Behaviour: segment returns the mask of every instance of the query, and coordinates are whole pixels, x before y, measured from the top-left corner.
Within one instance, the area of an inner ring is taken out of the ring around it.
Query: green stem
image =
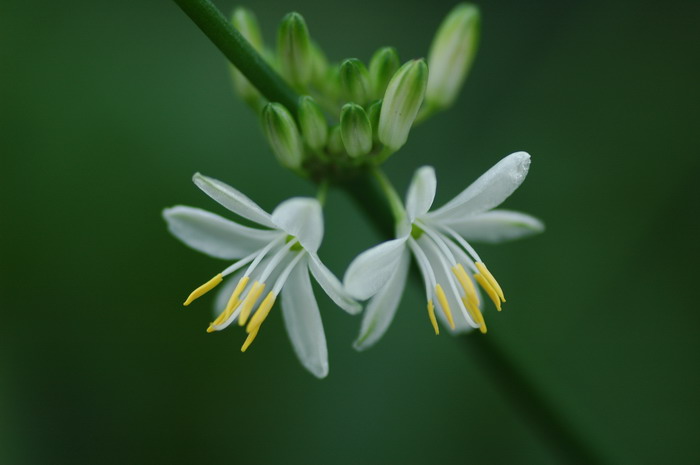
[[[395,223],[397,225],[406,219],[406,211],[400,198],[390,181],[379,167],[372,168],[372,173],[383,193],[390,209]]]
[[[242,74],[251,82],[264,97],[273,102],[278,102],[288,108],[293,115],[297,115],[298,105],[298,96],[280,76],[267,63],[254,49],[249,43],[232,25],[210,0],[173,0],[207,36]]]
[[[325,206],[329,186],[329,182],[326,178],[319,183],[317,194],[317,199],[322,206]]]

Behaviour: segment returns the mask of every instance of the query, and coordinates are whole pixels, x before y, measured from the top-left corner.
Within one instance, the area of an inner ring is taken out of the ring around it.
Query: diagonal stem
[[[264,97],[273,102],[278,102],[285,106],[293,115],[297,115],[298,103],[298,96],[279,75],[276,71],[272,69],[241,34],[232,25],[210,0],[173,0],[207,36],[242,74],[251,82]]]

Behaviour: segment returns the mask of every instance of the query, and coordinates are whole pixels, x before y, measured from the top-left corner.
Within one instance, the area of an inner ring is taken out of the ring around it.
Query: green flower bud
[[[323,51],[317,44],[312,42],[311,51],[312,49],[312,64],[311,62],[312,70],[312,82],[317,85],[321,83],[326,78],[328,71],[329,66],[328,61]]]
[[[340,125],[335,125],[329,129],[328,142],[327,146],[330,153],[336,155],[343,154],[345,150],[342,139]]]
[[[428,79],[428,68],[423,59],[406,62],[395,74],[388,85],[381,108],[378,130],[379,140],[388,147],[395,151],[405,144],[411,127],[422,104]]]
[[[305,86],[311,79],[313,72],[313,54],[311,41],[307,26],[302,16],[295,11],[286,15],[283,19],[278,30],[277,43],[277,52],[281,74],[293,85],[298,86]]]
[[[366,104],[370,100],[371,92],[371,87],[369,73],[366,67],[360,60],[354,59],[348,59],[343,62],[340,68],[339,78],[342,91],[346,100],[362,105]]]
[[[303,155],[303,150],[301,138],[299,132],[292,116],[288,110],[282,105],[278,103],[268,103],[263,109],[262,116],[263,129],[273,151],[281,164],[288,168],[294,169],[301,166]]]
[[[232,24],[251,45],[257,51],[262,53],[264,50],[264,44],[257,20],[253,12],[243,7],[239,7],[234,10],[231,20]],[[254,108],[259,108],[262,98],[256,88],[249,82],[246,77],[231,64],[231,71],[234,87],[237,93],[243,100]]]
[[[321,150],[326,144],[328,136],[328,127],[326,119],[321,109],[311,96],[302,96],[299,100],[299,108],[298,112],[299,120],[302,136],[309,147],[314,150]]]
[[[385,47],[378,50],[373,56],[370,61],[369,68],[369,72],[372,89],[372,97],[376,99],[381,99],[391,78],[399,68],[400,64],[399,56],[394,48],[390,47]]]
[[[439,28],[432,43],[428,58],[428,64],[430,72],[426,96],[426,104],[434,110],[443,109],[450,106],[455,100],[473,62],[478,43],[480,24],[480,14],[478,8],[471,4],[463,3],[456,6],[448,15]]]
[[[382,100],[378,100],[371,105],[370,106],[367,111],[371,126],[372,130],[373,140],[375,142],[379,142],[378,134],[378,130],[380,115],[382,104]]]
[[[370,122],[366,112],[362,106],[352,103],[348,103],[342,107],[340,118],[340,125],[342,141],[348,154],[352,157],[364,156],[372,150],[372,131]]]

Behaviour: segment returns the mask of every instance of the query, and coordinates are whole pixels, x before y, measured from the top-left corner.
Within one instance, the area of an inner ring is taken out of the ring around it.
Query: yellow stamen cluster
[[[445,294],[440,284],[437,284],[435,290],[436,295],[442,309],[448,321],[451,328],[455,330],[455,325],[450,307]]]
[[[237,284],[225,308],[219,316],[211,323],[207,329],[208,333],[216,331],[216,327],[226,322],[237,309],[240,305],[240,314],[238,320],[239,326],[244,326],[251,314],[255,304],[264,290],[266,284],[255,281],[249,291],[245,298],[241,301],[240,297],[247,286],[249,282],[249,277],[245,276]],[[257,335],[260,327],[270,312],[276,300],[276,294],[270,291],[267,296],[263,300],[255,313],[248,323],[246,330],[248,336],[241,349],[242,353],[246,351]],[[193,301],[206,293],[218,285],[224,278],[219,274],[209,281],[196,289],[192,292],[183,305],[188,305]]]
[[[491,300],[492,300],[498,311],[501,311],[501,303],[506,301],[502,289],[496,280],[486,267],[483,262],[476,262],[475,264],[480,273],[473,274],[476,280],[489,296]]]
[[[462,300],[471,317],[479,326],[480,331],[485,334],[487,330],[484,318],[479,308],[480,302],[475,286],[460,263],[452,267],[452,271],[462,286],[465,296]]]

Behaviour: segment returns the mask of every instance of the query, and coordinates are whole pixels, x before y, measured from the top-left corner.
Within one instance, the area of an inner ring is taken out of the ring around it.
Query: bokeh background
[[[211,335],[204,331],[211,317],[211,298],[184,310],[180,304],[190,290],[224,266],[183,246],[166,233],[161,208],[181,203],[223,212],[189,181],[196,170],[229,182],[269,209],[290,195],[314,195],[313,187],[276,165],[253,115],[233,95],[224,57],[172,2],[37,1],[0,3],[0,464],[244,463],[249,464],[468,463],[561,464],[552,448],[491,381],[462,340],[431,334],[420,289],[409,289],[390,331],[373,350],[358,354],[350,347],[360,324],[320,297],[330,352],[331,376],[319,382],[299,366],[276,311],[250,352],[239,353],[244,334],[235,329]],[[488,335],[533,381],[561,415],[612,464],[700,463],[699,309],[694,297],[698,275],[698,163],[699,1],[483,1],[482,45],[470,77],[455,107],[413,130],[408,144],[385,167],[402,193],[416,166],[434,164],[439,178],[438,204],[449,199],[503,156],[524,149],[534,156],[530,176],[504,206],[530,212],[547,222],[547,234],[526,241],[478,248],[505,287],[510,301],[502,314],[487,313]],[[396,45],[403,59],[424,56],[440,19],[454,6],[452,1],[254,1],[267,41],[272,41],[279,18],[292,9],[300,11],[331,58],[368,57],[379,46]],[[380,239],[342,192],[331,192],[322,255],[339,276],[357,253]],[[235,3],[221,0],[217,6],[229,12]]]

